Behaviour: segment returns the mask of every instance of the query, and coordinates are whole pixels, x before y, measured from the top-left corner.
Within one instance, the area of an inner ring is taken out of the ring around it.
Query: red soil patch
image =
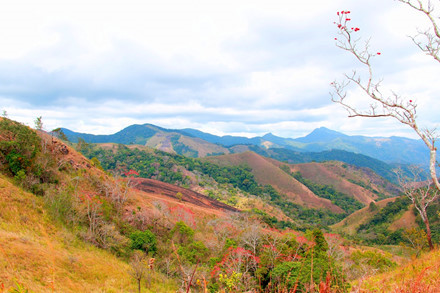
[[[239,210],[226,204],[210,198],[204,195],[181,187],[156,180],[152,179],[140,178],[133,178],[132,180],[134,184],[136,189],[146,192],[147,194],[151,194],[158,195],[162,197],[167,197],[178,203],[178,202],[189,203],[202,208],[207,209],[219,210],[223,212],[238,212]],[[180,192],[182,195],[180,199],[177,195]]]

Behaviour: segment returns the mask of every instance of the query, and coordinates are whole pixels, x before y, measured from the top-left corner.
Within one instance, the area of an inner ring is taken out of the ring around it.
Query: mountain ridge
[[[108,142],[126,144],[137,144],[148,145],[159,150],[163,146],[148,142],[158,135],[168,136],[167,148],[162,148],[168,151],[193,157],[197,157],[233,153],[233,148],[239,145],[257,146],[263,149],[272,149],[277,148],[300,152],[319,152],[335,150],[341,150],[364,155],[380,160],[389,164],[404,164],[427,165],[428,157],[424,143],[420,140],[394,136],[390,137],[381,137],[351,136],[323,127],[317,128],[307,135],[299,138],[282,138],[271,133],[251,138],[230,135],[220,136],[189,128],[183,129],[167,129],[150,124],[136,124],[127,127],[113,134],[107,135],[97,135],[75,132],[65,128],[61,128],[71,142],[77,142],[80,137],[88,143],[104,143]],[[205,140],[203,155],[199,154],[197,143],[193,143],[195,139]],[[190,147],[184,140],[193,142]]]

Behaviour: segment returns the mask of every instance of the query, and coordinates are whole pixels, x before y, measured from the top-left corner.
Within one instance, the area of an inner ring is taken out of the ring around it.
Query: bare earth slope
[[[156,180],[152,179],[140,178],[134,178],[133,180],[135,188],[139,190],[143,191],[148,194],[154,194],[163,196],[169,198],[177,203],[189,203],[195,206],[203,208],[206,210],[212,210],[226,212],[238,212],[238,210],[230,206],[199,193],[174,185],[166,183]]]
[[[199,138],[186,136],[181,134],[175,133],[162,132],[158,132],[150,138],[149,138],[145,145],[149,147],[171,153],[176,153],[185,155],[190,154],[195,157],[205,157],[209,154],[216,153],[229,153],[228,149],[219,145],[211,143]],[[181,150],[178,150],[180,146]]]

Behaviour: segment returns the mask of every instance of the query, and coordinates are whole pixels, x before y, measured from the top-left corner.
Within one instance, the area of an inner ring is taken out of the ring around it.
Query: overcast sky
[[[6,111],[9,117],[32,126],[35,117],[42,116],[45,129],[64,127],[75,131],[99,134],[110,134],[132,124],[152,123],[167,128],[193,128],[219,135],[226,134],[256,136],[270,132],[280,136],[293,138],[305,135],[314,129],[323,126],[352,135],[388,136],[393,135],[412,136],[412,131],[392,120],[348,119],[345,110],[330,101],[331,82],[359,67],[353,57],[335,46],[337,11],[350,10],[353,25],[361,28],[357,36],[371,39],[371,49],[382,54],[372,61],[377,74],[389,88],[417,102],[421,126],[432,127],[439,123],[440,65],[418,51],[408,37],[428,24],[413,11],[394,0],[323,0],[307,1],[209,0],[111,1],[16,0],[1,2],[0,12],[0,110]],[[360,93],[354,89],[348,93],[359,99]]]

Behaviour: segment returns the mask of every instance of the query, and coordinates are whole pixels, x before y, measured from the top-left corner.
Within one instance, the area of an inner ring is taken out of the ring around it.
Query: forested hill
[[[286,164],[275,160],[263,157],[251,152],[195,159],[156,150],[143,146],[132,145],[128,146],[112,144],[80,144],[81,152],[91,159],[96,158],[101,164],[104,169],[116,173],[122,174],[131,169],[136,170],[141,177],[154,179],[192,189],[236,207],[241,208],[240,203],[250,198],[255,198],[265,203],[268,212],[273,208],[278,209],[293,221],[300,228],[317,224],[326,226],[342,219],[354,211],[379,198],[394,196],[397,189],[386,190],[379,186],[384,184],[382,180],[377,186],[377,180],[370,174],[359,169],[354,169],[339,167],[347,172],[359,173],[350,182],[346,180],[355,175],[342,174],[338,175],[332,180],[341,181],[350,188],[334,188],[332,182],[319,182],[298,178],[294,172],[294,166],[287,171],[282,169]],[[354,196],[353,192],[366,195],[363,199]],[[285,220],[284,215],[277,220]],[[349,186],[357,186],[355,189]],[[249,205],[248,209],[254,208]]]

